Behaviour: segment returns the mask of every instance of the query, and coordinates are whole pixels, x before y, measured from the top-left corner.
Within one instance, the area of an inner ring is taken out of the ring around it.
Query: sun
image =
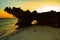
[[[60,10],[60,6],[44,6],[44,7],[36,9],[36,10],[38,13],[45,12],[53,10],[57,12],[59,12]]]

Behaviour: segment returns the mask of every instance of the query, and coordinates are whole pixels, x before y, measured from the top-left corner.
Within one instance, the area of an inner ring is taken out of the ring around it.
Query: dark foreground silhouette
[[[60,28],[60,12],[57,12],[52,10],[48,12],[37,13],[37,11],[33,10],[35,11],[31,12],[28,10],[24,11],[20,8],[14,8],[16,7],[10,8],[11,7],[6,7],[4,10],[18,18],[18,22],[15,24],[19,26],[19,28],[28,27],[34,25],[32,24],[30,23],[34,20],[37,20],[37,23],[35,25],[45,25],[50,26],[56,28]]]

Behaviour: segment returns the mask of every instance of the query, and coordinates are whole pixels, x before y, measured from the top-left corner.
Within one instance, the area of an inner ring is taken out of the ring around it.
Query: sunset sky
[[[9,14],[6,12],[4,10],[5,7],[19,7],[24,10],[28,10],[27,9],[31,11],[36,10],[38,11],[36,12],[43,12],[52,10],[59,11],[60,11],[60,0],[0,0],[0,18],[14,18],[13,15]]]

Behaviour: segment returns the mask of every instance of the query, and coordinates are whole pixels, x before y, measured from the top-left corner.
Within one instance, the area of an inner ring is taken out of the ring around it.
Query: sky
[[[60,0],[0,0],[0,18],[14,18],[14,16],[10,14],[9,14],[6,12],[4,10],[5,7],[19,7],[24,10],[28,10],[27,9],[31,11],[36,10],[38,11],[36,12],[43,12],[52,10],[59,11],[60,11]]]

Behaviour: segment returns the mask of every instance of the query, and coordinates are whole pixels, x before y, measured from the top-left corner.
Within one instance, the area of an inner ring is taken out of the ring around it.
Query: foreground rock
[[[23,28],[28,26],[32,26],[33,24],[30,23],[34,20],[38,21],[37,22],[35,25],[46,25],[51,26],[56,28],[60,28],[60,12],[57,12],[52,10],[48,12],[37,13],[36,11],[31,12],[28,10],[24,11],[20,8],[16,8],[14,7],[11,9],[10,7],[6,7],[4,10],[8,12],[8,13],[13,15],[14,16],[18,18],[18,22],[15,24],[19,26],[19,28]]]

